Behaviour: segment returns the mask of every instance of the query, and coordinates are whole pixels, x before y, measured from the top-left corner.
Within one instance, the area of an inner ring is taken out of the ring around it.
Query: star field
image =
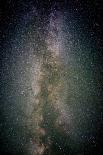
[[[102,141],[103,137],[102,128],[103,123],[102,88],[103,83],[102,80],[102,74],[103,70],[102,65],[102,37],[101,33],[102,31],[101,4],[99,1],[91,2],[82,2],[81,0],[69,1],[63,1],[59,2],[50,0],[41,2],[40,0],[34,1],[33,0],[27,1],[21,0],[17,2],[14,0],[10,0],[2,3],[1,18],[1,43],[2,43],[0,55],[0,72],[1,76],[0,85],[0,134],[0,150],[1,154],[20,155],[93,155],[102,154]]]

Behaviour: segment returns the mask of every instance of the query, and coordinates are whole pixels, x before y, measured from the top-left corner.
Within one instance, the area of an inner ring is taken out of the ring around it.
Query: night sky
[[[103,84],[103,57],[102,53],[103,47],[103,21],[102,11],[103,12],[102,0],[89,0],[85,1],[81,0],[42,0],[0,0],[0,44],[1,42],[0,51],[0,154],[3,155],[73,155],[102,155],[103,151],[102,145],[103,137],[103,96],[102,92]]]

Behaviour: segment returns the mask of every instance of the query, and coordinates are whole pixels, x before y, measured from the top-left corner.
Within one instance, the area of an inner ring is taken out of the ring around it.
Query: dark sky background
[[[58,10],[62,10],[66,16],[66,25],[69,25],[69,29],[71,34],[75,34],[72,37],[74,41],[74,45],[76,45],[75,37],[77,37],[81,46],[81,47],[84,52],[81,57],[83,65],[87,60],[88,62],[86,68],[88,72],[92,70],[93,81],[93,85],[95,85],[95,89],[94,94],[92,91],[92,98],[91,96],[92,103],[96,109],[95,114],[95,119],[93,127],[93,136],[95,137],[92,141],[94,140],[95,146],[88,142],[84,143],[85,151],[81,153],[78,151],[73,155],[102,155],[103,151],[102,145],[103,137],[103,96],[102,92],[103,84],[103,17],[102,12],[103,14],[103,9],[102,0],[89,0],[85,1],[81,0],[61,0],[61,2],[57,1],[47,0],[40,1],[42,0],[0,0],[0,40],[1,44],[0,51],[0,90],[1,88],[0,95],[0,150],[2,155],[6,153],[7,154],[22,154],[24,153],[18,151],[14,151],[15,147],[12,148],[12,144],[9,143],[14,143],[14,141],[10,141],[8,136],[7,121],[11,117],[8,117],[9,113],[9,108],[8,104],[12,104],[12,99],[9,100],[7,96],[10,88],[10,83],[12,75],[8,75],[11,74],[11,65],[13,60],[12,57],[13,53],[12,52],[12,44],[18,43],[14,41],[14,38],[19,38],[19,34],[22,34],[28,26],[29,22],[32,26],[31,20],[34,13],[32,9],[36,8],[37,11],[39,15],[39,21],[45,29],[45,24],[48,21],[50,12],[51,12],[51,8],[55,7]],[[20,151],[20,144],[16,143],[15,142],[15,146],[19,148]],[[89,61],[93,60],[91,66],[89,66]],[[74,55],[79,59],[79,53]],[[92,90],[92,85],[90,82],[90,86]],[[10,92],[14,94],[15,97],[15,92]],[[90,108],[91,112],[94,109]],[[16,59],[16,52],[14,56]],[[4,101],[7,99],[8,103]],[[73,154],[71,150],[70,155]],[[82,129],[86,131],[86,128]],[[19,138],[16,139],[19,141]],[[7,113],[4,111],[8,111]],[[90,136],[89,139],[90,141]],[[21,143],[22,139],[20,142]],[[15,74],[16,77],[16,73]]]

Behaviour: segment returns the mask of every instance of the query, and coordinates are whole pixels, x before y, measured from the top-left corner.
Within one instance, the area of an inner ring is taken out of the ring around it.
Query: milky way
[[[99,70],[99,63],[96,62],[97,58],[95,42],[93,42],[90,36],[94,36],[92,32],[87,34],[85,30],[87,26],[81,15],[77,18],[75,13],[68,8],[62,7],[62,3],[53,3],[49,2],[43,7],[41,3],[40,9],[36,3],[29,3],[24,2],[18,7],[29,8],[23,12],[18,9],[17,16],[14,21],[14,28],[12,31],[12,20],[9,25],[7,31],[8,38],[6,42],[5,47],[1,50],[5,52],[2,59],[2,68],[1,92],[2,101],[0,107],[2,112],[0,126],[2,149],[1,147],[2,152],[20,155],[61,155],[89,155],[90,152],[94,153],[98,144],[97,136],[100,129],[100,125],[102,121],[101,103],[101,98],[99,99],[101,91],[101,87],[99,81],[101,78],[101,74]],[[78,6],[75,10],[79,12]],[[49,3],[49,7],[45,6]],[[79,4],[79,1],[74,2]]]

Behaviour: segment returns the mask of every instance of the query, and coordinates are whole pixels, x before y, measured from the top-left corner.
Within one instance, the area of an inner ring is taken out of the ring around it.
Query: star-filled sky
[[[98,0],[93,1],[71,0],[58,1],[56,0],[46,0],[42,1],[38,0],[5,0],[0,2],[0,21],[1,31],[0,29],[1,36],[0,40],[1,44],[0,53],[0,128],[0,151],[2,155],[6,154],[9,155],[93,155],[102,154],[103,124],[103,107],[102,103],[103,99],[102,90],[103,86],[102,75],[103,71],[102,60],[103,40],[102,35],[102,2]]]

